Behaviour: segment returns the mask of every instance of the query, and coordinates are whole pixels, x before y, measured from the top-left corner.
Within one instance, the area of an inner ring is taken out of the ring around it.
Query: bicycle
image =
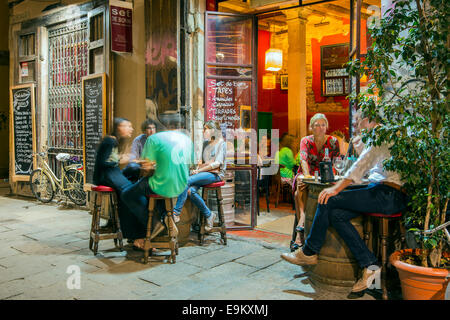
[[[66,196],[74,203],[78,205],[84,205],[86,202],[86,194],[83,188],[83,184],[84,176],[82,170],[83,168],[81,164],[75,162],[69,154],[63,153],[59,153],[55,158],[62,163],[61,170],[61,178],[58,178],[46,161],[46,156],[47,152],[41,152],[32,154],[38,157],[38,168],[32,171],[29,181],[32,193],[37,199],[44,203],[52,201],[55,195]],[[68,164],[69,161],[73,164]]]

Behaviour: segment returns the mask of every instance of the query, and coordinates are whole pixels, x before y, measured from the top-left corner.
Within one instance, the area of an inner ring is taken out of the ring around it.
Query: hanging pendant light
[[[265,70],[270,71],[278,71],[282,69],[283,54],[281,49],[269,48],[265,53]]]

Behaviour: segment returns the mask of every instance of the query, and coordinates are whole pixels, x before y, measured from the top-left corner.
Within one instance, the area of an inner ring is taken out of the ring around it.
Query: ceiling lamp
[[[281,49],[269,48],[265,53],[265,70],[270,71],[278,71],[282,69],[283,54]]]
[[[262,83],[263,89],[275,89],[276,87],[276,75],[274,74],[264,74],[262,78]]]

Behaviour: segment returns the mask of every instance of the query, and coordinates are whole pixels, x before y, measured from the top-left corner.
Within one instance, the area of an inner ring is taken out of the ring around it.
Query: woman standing
[[[316,113],[310,120],[309,128],[313,134],[302,138],[300,145],[300,165],[294,182],[296,215],[293,238],[296,238],[291,243],[291,251],[295,251],[303,244],[303,240],[305,216],[304,209],[306,201],[306,186],[298,175],[309,176],[314,175],[315,171],[319,171],[319,165],[325,156],[325,150],[328,149],[328,155],[331,161],[335,157],[340,156],[339,143],[335,137],[326,134],[328,127],[328,121],[324,114]]]
[[[174,209],[174,215],[179,216],[189,193],[191,201],[199,208],[201,214],[205,216],[206,220],[205,231],[211,231],[215,217],[215,214],[209,210],[201,196],[198,193],[198,189],[202,186],[217,182],[222,181],[225,175],[226,165],[225,159],[226,157],[226,144],[223,138],[219,124],[215,121],[207,121],[204,125],[204,138],[207,142],[204,147],[202,160],[197,169],[192,171],[192,175],[188,179],[188,184],[186,188],[178,197],[176,205]]]

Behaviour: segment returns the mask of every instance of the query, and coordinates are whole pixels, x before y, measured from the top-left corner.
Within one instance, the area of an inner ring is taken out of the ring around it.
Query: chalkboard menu
[[[14,168],[12,171],[12,181],[28,181],[33,168],[33,153],[36,147],[35,142],[35,89],[34,84],[27,84],[12,87],[10,91],[11,97],[10,111],[11,117],[11,133],[12,141],[11,146],[12,164]]]
[[[246,80],[225,80],[207,79],[206,83],[207,87],[206,100],[207,105],[206,112],[206,116],[207,120],[215,120],[224,125],[229,129],[233,129],[241,127],[244,125],[241,120],[241,110],[247,110],[251,104],[251,82]]]
[[[105,82],[106,77],[104,73],[103,74],[99,74],[83,77],[82,82],[82,101],[83,123],[83,164],[85,180],[84,184],[93,184],[93,176],[96,154],[96,150],[102,138],[106,132],[105,117],[106,119],[106,93],[105,89],[106,81]]]

